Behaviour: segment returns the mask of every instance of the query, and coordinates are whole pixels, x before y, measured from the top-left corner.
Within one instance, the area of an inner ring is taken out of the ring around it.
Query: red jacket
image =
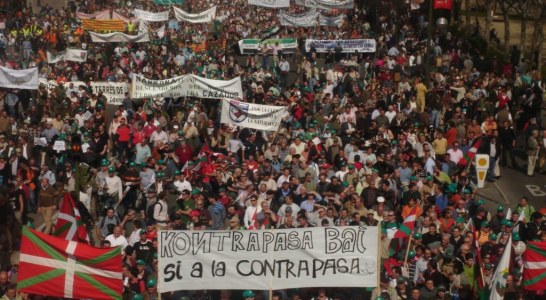
[[[129,127],[127,126],[119,126],[117,130],[118,137],[118,141],[121,142],[129,142],[130,138],[130,133],[131,131]]]

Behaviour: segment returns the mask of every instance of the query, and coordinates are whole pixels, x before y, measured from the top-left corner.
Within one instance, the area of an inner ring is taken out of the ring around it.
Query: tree
[[[498,2],[501,12],[503,16],[504,26],[504,50],[506,54],[509,54],[510,50],[510,22],[509,15],[510,13],[513,9],[517,2],[521,1],[519,0],[498,0]]]

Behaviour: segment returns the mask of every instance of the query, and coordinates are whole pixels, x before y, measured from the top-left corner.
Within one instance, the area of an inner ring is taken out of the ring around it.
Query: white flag
[[[223,99],[221,117],[221,123],[250,128],[269,131],[277,131],[281,123],[283,117],[288,107],[280,106],[274,106],[253,104],[229,99]]]
[[[37,90],[39,85],[38,68],[32,68],[28,69],[16,70],[11,69],[0,66],[0,87],[19,89],[24,89]]]
[[[212,21],[216,16],[216,6],[213,7],[205,11],[199,13],[193,14],[195,13],[188,13],[181,9],[173,6],[173,11],[174,9],[175,16],[178,21],[183,21],[191,23],[207,23]]]
[[[496,269],[492,277],[491,281],[490,290],[491,288],[490,300],[501,300],[505,298],[498,293],[497,289],[501,289],[506,287],[506,279],[505,277],[508,273],[509,275],[510,259],[512,247],[512,239],[511,234],[506,245],[503,253]]]

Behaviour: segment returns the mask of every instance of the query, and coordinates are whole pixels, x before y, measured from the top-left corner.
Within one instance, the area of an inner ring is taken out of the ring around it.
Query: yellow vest
[[[135,24],[131,23],[129,23],[128,22],[127,27],[128,32],[133,32],[135,28]]]
[[[28,37],[29,36],[31,31],[30,28],[23,28],[22,31],[23,31],[23,35],[24,37]]]

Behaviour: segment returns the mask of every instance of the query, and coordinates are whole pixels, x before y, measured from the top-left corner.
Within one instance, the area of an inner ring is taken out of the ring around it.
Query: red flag
[[[452,4],[452,0],[434,0],[434,9],[444,9],[451,10]]]
[[[477,270],[477,273],[475,277],[477,280],[477,285],[476,289],[480,289],[484,287],[485,283],[483,275],[482,263],[481,256],[480,247],[478,243],[478,237],[476,229],[473,222],[472,223],[472,229],[474,246],[476,249],[475,266]]]
[[[410,236],[414,228],[416,220],[417,209],[417,205],[415,205],[411,210],[409,214],[405,219],[403,223],[399,228],[394,235],[394,238],[406,238]]]
[[[55,229],[54,235],[61,238],[71,241],[81,242],[85,242],[89,243],[90,240],[85,226],[83,223],[81,216],[70,193],[66,193],[61,204],[59,212],[56,220]]]
[[[523,254],[524,267],[523,272],[523,283],[524,289],[529,290],[546,290],[546,242],[527,242],[527,246],[526,250]]]
[[[53,297],[91,299],[122,299],[122,259],[120,247],[103,249],[92,247],[86,244],[66,240],[55,237],[24,227],[22,239],[17,289],[23,292]]]

